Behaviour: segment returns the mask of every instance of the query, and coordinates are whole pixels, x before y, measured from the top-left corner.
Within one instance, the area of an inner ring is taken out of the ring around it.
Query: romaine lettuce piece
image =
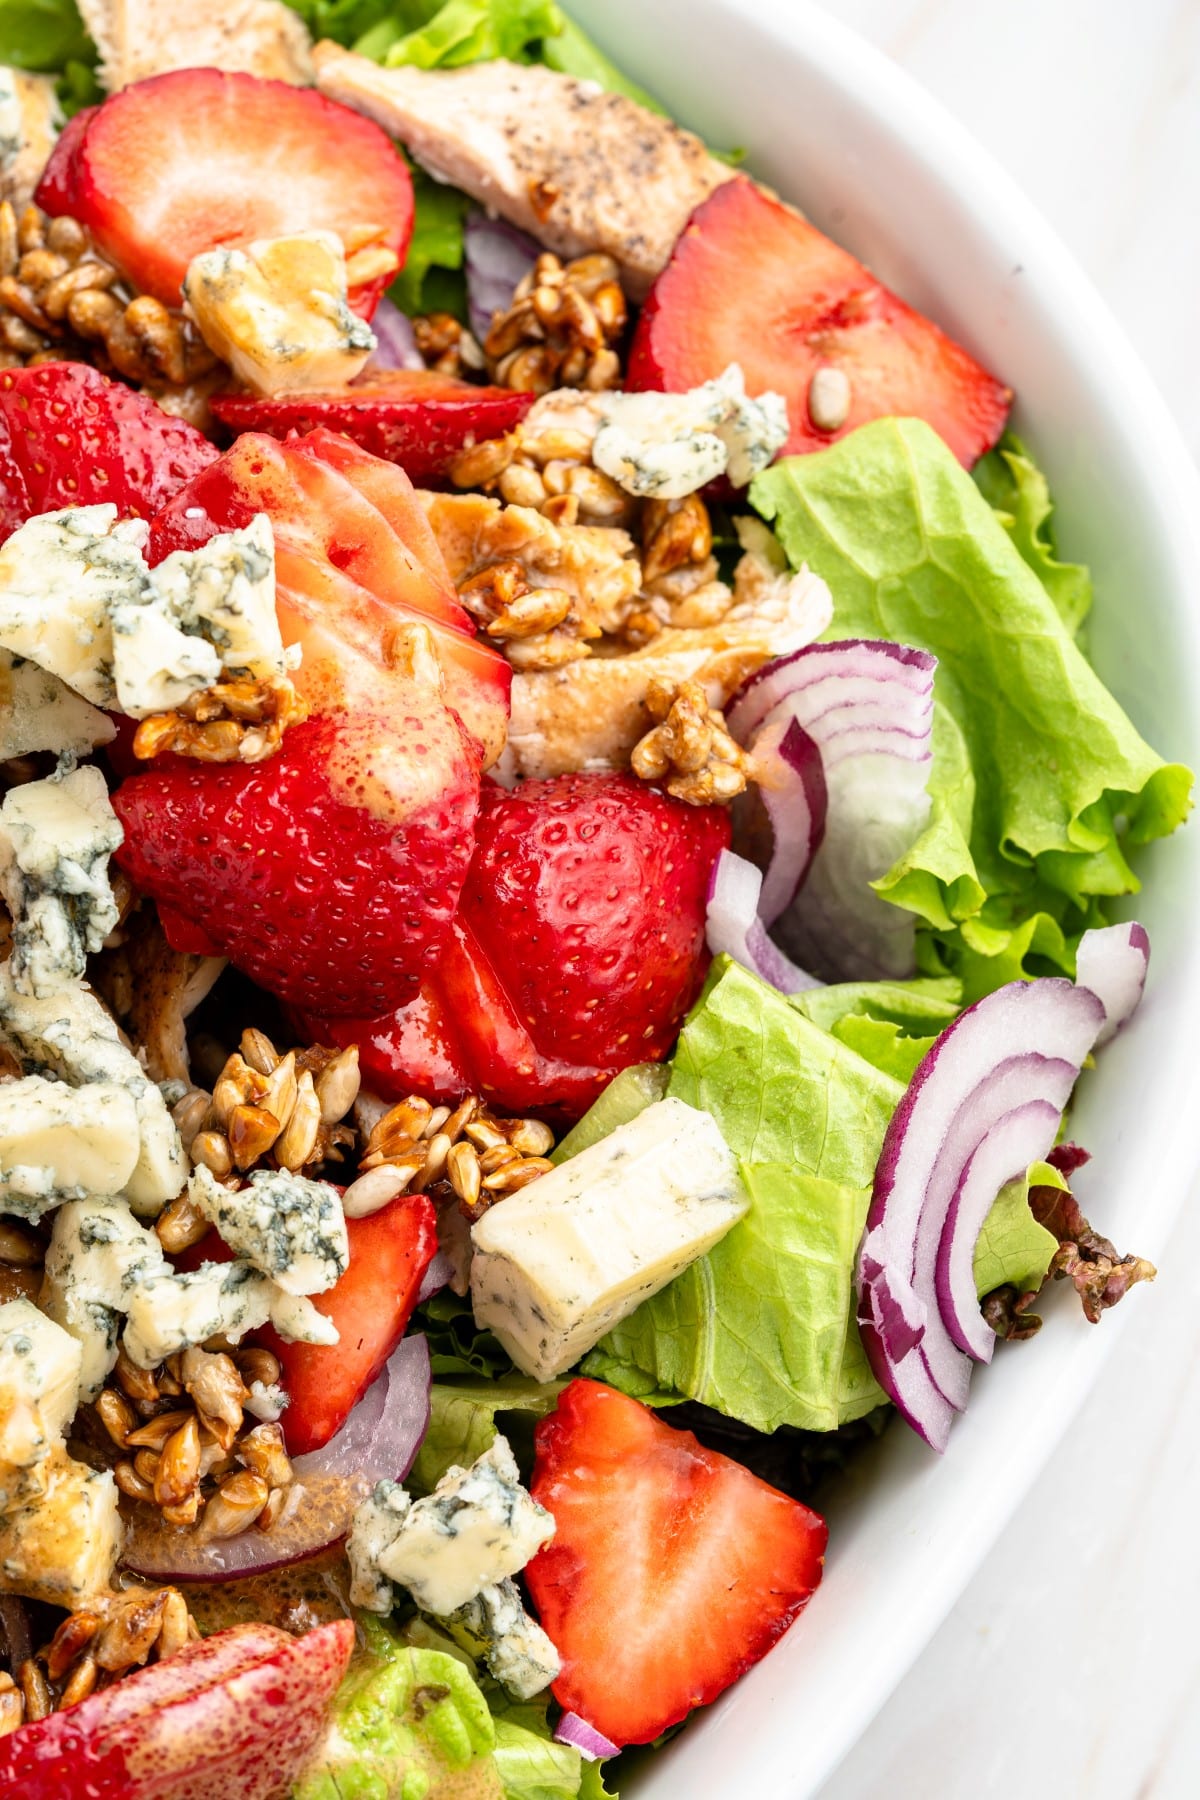
[[[938,656],[930,824],[910,852],[874,887],[927,925],[923,967],[960,974],[970,999],[1035,964],[1071,970],[1078,935],[1098,918],[1100,900],[1138,890],[1125,850],[1174,830],[1188,812],[1191,775],[1150,750],[1078,649],[1055,601],[967,473],[928,425],[916,420],[880,420],[861,428],[823,452],[784,460],[755,479],[750,500],[775,526],[794,566],[805,562],[830,583],[836,609],[828,637],[882,637],[927,649]]]
[[[522,1414],[531,1422],[541,1418],[554,1409],[565,1382],[540,1383],[515,1372],[492,1379],[435,1381],[431,1389],[431,1420],[406,1484],[415,1495],[430,1493],[452,1464],[468,1468],[493,1442],[497,1434],[496,1414]]]
[[[951,978],[888,982],[849,982],[811,989],[789,997],[790,1004],[878,1069],[906,1085],[935,1038],[956,1016],[962,1005],[961,983]]]
[[[0,63],[32,71],[62,72],[68,62],[88,63],[94,59],[95,53],[74,0],[0,0]]]
[[[1047,1163],[1034,1163],[1023,1178],[1008,1184],[1000,1193],[982,1229],[974,1254],[973,1269],[977,1291],[981,1297],[1009,1284],[1021,1293],[1041,1288],[1058,1245],[1057,1237],[1034,1218],[1029,1202],[1030,1187],[1051,1187],[1065,1191],[1068,1185],[1061,1174]]]
[[[711,1112],[738,1158],[752,1201],[750,1213],[711,1251],[609,1334],[585,1361],[583,1370],[655,1405],[666,1397],[698,1400],[767,1433],[782,1425],[828,1432],[884,1403],[854,1324],[853,1270],[880,1147],[892,1113],[906,1086],[838,1036],[852,1027],[892,1031],[890,1057],[907,1060],[958,1012],[954,982],[854,983],[786,999],[728,958],[720,958],[680,1037],[668,1092]],[[980,1295],[1006,1283],[1040,1286],[1055,1243],[1031,1218],[1026,1181],[1004,1190],[985,1226],[975,1267]],[[805,1016],[805,1003],[822,1022]]]

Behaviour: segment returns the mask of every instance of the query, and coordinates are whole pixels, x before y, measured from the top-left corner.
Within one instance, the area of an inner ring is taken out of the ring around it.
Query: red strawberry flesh
[[[137,288],[171,306],[180,305],[182,281],[193,255],[215,248],[315,229],[333,230],[356,246],[363,226],[378,227],[377,242],[403,259],[413,227],[412,184],[405,161],[379,126],[315,91],[247,74],[201,68],[176,70],[135,83],[104,101],[52,160],[35,198],[50,213],[69,212],[86,226],[100,252],[116,264]],[[369,318],[386,282],[380,278],[351,291],[351,304]]]
[[[216,449],[196,428],[166,413],[151,399],[81,363],[55,362],[0,372],[0,535],[7,536],[35,514],[73,506],[112,502],[121,516],[150,517],[218,456]]]
[[[126,837],[117,858],[137,888],[201,924],[208,939],[257,982],[296,1006],[327,1014],[382,1012],[415,992],[428,958],[450,922],[470,858],[478,779],[476,762],[453,715],[414,685],[402,735],[368,716],[313,718],[290,729],[278,754],[259,765],[173,764],[130,778],[113,795]]]
[[[595,1381],[577,1379],[562,1393],[556,1412],[537,1426],[533,1497],[555,1517],[556,1533],[524,1573],[538,1616],[564,1660],[553,1688],[556,1699],[618,1745],[647,1742],[717,1696],[764,1655],[802,1609],[820,1581],[827,1533],[823,1519],[729,1459],[702,1446],[691,1433],[674,1429],[639,1402]]]
[[[242,1625],[187,1646],[168,1660],[143,1668],[71,1707],[30,1723],[0,1741],[0,1800],[148,1800],[271,1800],[288,1791],[316,1750],[327,1726],[328,1709],[354,1648],[354,1624],[345,1620],[318,1627],[298,1638],[266,1625]]]
[[[428,371],[399,370],[378,373],[339,390],[261,397],[247,393],[214,396],[213,413],[234,431],[263,431],[279,438],[323,426],[343,433],[372,455],[400,464],[417,486],[444,485],[457,454],[474,443],[503,436],[520,424],[535,396],[498,388],[476,386]]]
[[[1012,394],[934,323],[904,303],[846,251],[747,178],[724,183],[694,212],[642,310],[630,353],[627,380],[629,388],[682,392],[720,375],[732,362],[741,365],[750,395],[775,390],[786,398],[791,431],[783,455],[817,450],[869,420],[894,414],[924,418],[967,467],[995,444],[1004,429]],[[818,370],[838,371],[848,380],[849,400],[844,418],[823,430],[809,411],[810,385]]]

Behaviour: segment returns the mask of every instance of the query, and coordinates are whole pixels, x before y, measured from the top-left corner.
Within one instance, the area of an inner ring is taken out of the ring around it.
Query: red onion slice
[[[997,1339],[980,1310],[973,1268],[975,1246],[1000,1189],[1025,1174],[1031,1164],[1042,1159],[1054,1140],[1062,1110],[1047,1100],[1036,1100],[1003,1116],[981,1140],[967,1161],[948,1212],[938,1251],[936,1289],[941,1316],[955,1345],[978,1361],[990,1363]]]
[[[758,732],[753,743],[754,772],[753,805],[761,808],[771,839],[759,903],[759,915],[764,926],[770,927],[794,901],[826,832],[827,790],[821,755],[815,743],[795,718],[784,714],[768,721]],[[740,807],[735,817],[739,840],[746,828],[748,808]]]
[[[961,1193],[974,1155],[988,1136],[1010,1113],[1022,1115],[1022,1149],[1016,1147],[1016,1125],[1001,1135],[1005,1155],[1023,1158],[1022,1167],[1046,1153],[1074,1081],[1105,1020],[1104,1006],[1091,991],[1057,977],[1003,986],[968,1009],[944,1031],[922,1061],[889,1126],[879,1161],[857,1273],[859,1327],[874,1374],[909,1422],[935,1449],[944,1450],[954,1412],[966,1404],[971,1362],[947,1326],[952,1317],[959,1332],[967,1307],[961,1289],[961,1254],[956,1258],[945,1232],[958,1196],[959,1206],[951,1237],[960,1232],[972,1253],[979,1229],[971,1224],[983,1173]],[[897,1314],[925,1327],[919,1339],[897,1326]],[[947,1291],[946,1282],[952,1263],[957,1275],[953,1297]],[[939,1293],[938,1265],[945,1271]]]
[[[1097,1047],[1105,1044],[1120,1030],[1139,1003],[1145,986],[1150,952],[1149,936],[1140,924],[1133,922],[1088,931],[1083,935],[1077,953],[1076,982],[1096,994],[1105,1008],[1106,1020],[1096,1040]]]
[[[579,1715],[568,1711],[560,1719],[553,1734],[555,1740],[573,1746],[588,1761],[603,1760],[619,1754],[619,1748]]]
[[[363,379],[383,369],[421,370],[426,366],[418,348],[411,319],[385,297],[380,301],[370,323],[377,340],[377,345],[363,371]]]
[[[532,269],[542,248],[536,241],[503,220],[491,218],[479,210],[468,213],[464,231],[465,259],[469,321],[472,333],[482,345],[496,313],[508,310],[512,302],[515,288]]]
[[[778,937],[792,958],[827,979],[902,978],[914,970],[915,921],[911,913],[880,898],[871,887],[910,848],[928,821],[935,659],[925,652],[884,641],[848,640],[807,646],[769,663],[746,681],[726,713],[732,734],[751,752],[785,720],[795,720],[821,754],[827,798],[824,836],[814,844],[811,867],[794,901],[778,919]],[[768,871],[769,901],[777,897],[788,869],[775,882],[773,869]]]
[[[822,985],[788,959],[769,937],[760,915],[760,895],[764,880],[759,868],[727,849],[717,857],[710,884],[706,920],[707,945],[713,955],[726,954],[782,993],[792,993]]]
[[[418,1334],[402,1341],[375,1382],[326,1446],[292,1461],[294,1482],[287,1491],[282,1513],[268,1532],[251,1528],[232,1538],[217,1538],[205,1532],[203,1518],[194,1529],[165,1525],[160,1514],[139,1506],[132,1516],[123,1560],[134,1572],[159,1581],[223,1581],[264,1572],[314,1556],[346,1535],[358,1504],[382,1478],[402,1480],[410,1469],[429,1423],[431,1374],[427,1341]]]
[[[454,1266],[445,1251],[439,1249],[427,1266],[414,1305],[420,1305],[451,1283],[454,1275]]]

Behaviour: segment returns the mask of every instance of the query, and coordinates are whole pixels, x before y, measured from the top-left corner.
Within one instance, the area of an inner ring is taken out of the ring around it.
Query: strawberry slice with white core
[[[137,290],[177,307],[190,259],[202,251],[321,228],[339,234],[350,257],[367,243],[392,251],[402,264],[413,226],[412,182],[405,162],[384,132],[372,122],[313,90],[240,73],[205,68],[176,70],[133,84],[94,109],[82,129],[73,121],[51,158],[35,198],[50,213],[69,212],[86,226],[99,252],[117,265]],[[354,285],[352,264],[350,304],[365,318],[373,312],[390,272]]]
[[[629,356],[628,388],[684,393],[738,363],[750,396],[772,391],[785,396],[791,428],[784,455],[817,450],[872,419],[892,415],[924,418],[967,467],[994,445],[1004,429],[1012,394],[945,332],[886,288],[853,256],[747,178],[725,182],[693,213],[641,314]]]

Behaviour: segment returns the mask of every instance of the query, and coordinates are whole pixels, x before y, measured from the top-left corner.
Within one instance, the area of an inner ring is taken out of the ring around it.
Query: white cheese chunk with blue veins
[[[290,1295],[244,1260],[227,1263],[203,1263],[195,1271],[163,1273],[136,1280],[127,1297],[127,1318],[123,1341],[126,1353],[137,1366],[152,1369],[171,1355],[221,1334],[236,1343],[249,1331],[271,1322],[285,1340],[329,1345],[338,1343],[338,1330],[306,1297]]]
[[[128,717],[142,719],[156,713],[179,710],[190,698],[216,684],[221,674],[221,659],[213,646],[201,637],[187,635],[174,621],[160,599],[154,598],[143,604],[127,602],[114,606],[112,617],[113,667],[118,709]]]
[[[0,648],[0,762],[41,751],[86,756],[94,747],[110,743],[117,733],[112,720],[39,665]]]
[[[101,504],[36,515],[16,530],[0,549],[0,647],[38,664],[97,707],[114,704],[112,610],[119,602],[149,599],[154,591],[142,552],[147,537],[141,521],[117,522],[115,505]]]
[[[734,1158],[711,1115],[672,1097],[655,1103],[597,1143],[487,1211],[472,1229],[471,1299],[477,1324],[494,1332],[519,1368],[539,1380],[550,1380],[577,1362],[615,1325],[707,1251],[745,1214],[750,1204]]]
[[[775,392],[749,398],[740,366],[732,363],[721,376],[683,394],[615,392],[604,396],[601,421],[592,446],[594,465],[633,495],[664,500],[684,498],[723,474],[736,486],[744,486],[780,451],[788,436],[786,401]]]
[[[76,1341],[27,1299],[19,1298],[0,1306],[0,1515],[33,1496],[45,1486],[38,1474],[56,1446],[61,1444],[80,1401],[81,1351]]]
[[[155,568],[153,580],[181,631],[204,638],[218,651],[225,672],[234,678],[267,680],[282,676],[291,665],[283,646],[276,606],[276,576],[273,532],[269,516],[260,512],[242,529],[217,535],[195,551],[174,551]]]
[[[44,1466],[47,1481],[35,1501],[8,1514],[0,1525],[0,1589],[74,1611],[89,1598],[108,1592],[122,1545],[123,1529],[118,1506],[118,1492],[111,1471],[98,1471],[72,1459],[63,1448],[55,1448]]]
[[[132,1176],[139,1153],[139,1127],[134,1102],[126,1087],[104,1081],[77,1088],[36,1074],[0,1084],[0,1208],[34,1221],[63,1202],[97,1193],[118,1193]]]
[[[335,233],[315,229],[251,243],[244,248],[217,248],[194,256],[182,284],[187,306],[207,344],[247,386],[262,394],[340,387],[361,371],[377,343],[368,325],[349,309],[345,249]]]
[[[352,1605],[383,1616],[392,1610],[395,1598],[391,1582],[380,1572],[379,1559],[394,1542],[413,1504],[402,1484],[383,1479],[356,1509],[345,1547],[351,1573],[350,1600]]]
[[[398,1520],[392,1539],[377,1550],[373,1563],[379,1575],[409,1591],[420,1608],[437,1615],[451,1613],[481,1592],[521,1570],[555,1531],[554,1518],[523,1488],[508,1440],[499,1435],[468,1470],[452,1465],[430,1494],[413,1503]]]
[[[21,103],[17,83],[17,71],[8,66],[0,66],[0,171],[7,171],[15,162],[20,152],[23,140]]]
[[[492,1676],[516,1698],[528,1700],[548,1687],[561,1671],[561,1658],[547,1633],[527,1612],[515,1582],[510,1578],[486,1588],[446,1618],[445,1625],[457,1642],[476,1658],[483,1657]]]
[[[236,1189],[223,1187],[205,1166],[195,1167],[187,1191],[194,1206],[216,1227],[228,1247],[292,1295],[309,1295],[327,1291],[349,1267],[349,1240],[340,1195],[329,1183],[313,1180],[284,1169],[251,1171],[244,1185]]]
[[[25,993],[41,997],[82,979],[88,954],[98,952],[120,916],[108,875],[109,857],[122,841],[123,830],[111,806],[103,773],[94,766],[62,770],[47,778],[10,789],[0,806],[0,887],[14,923],[9,969],[14,986]]]
[[[116,1198],[91,1198],[62,1205],[54,1216],[40,1300],[46,1314],[73,1337],[81,1350],[80,1388],[84,1401],[95,1399],[116,1361],[120,1326],[133,1288],[140,1281],[168,1270],[157,1234],[138,1223],[126,1202]]]
[[[183,1189],[189,1166],[176,1128],[159,1087],[149,1079],[134,1053],[122,1042],[116,1022],[86,986],[77,985],[40,998],[23,994],[16,988],[7,965],[0,965],[0,1032],[29,1073],[50,1075],[80,1090],[95,1084],[125,1088],[136,1114],[134,1168],[120,1188],[138,1213],[153,1216]],[[113,1187],[93,1187],[89,1192],[114,1192]]]

